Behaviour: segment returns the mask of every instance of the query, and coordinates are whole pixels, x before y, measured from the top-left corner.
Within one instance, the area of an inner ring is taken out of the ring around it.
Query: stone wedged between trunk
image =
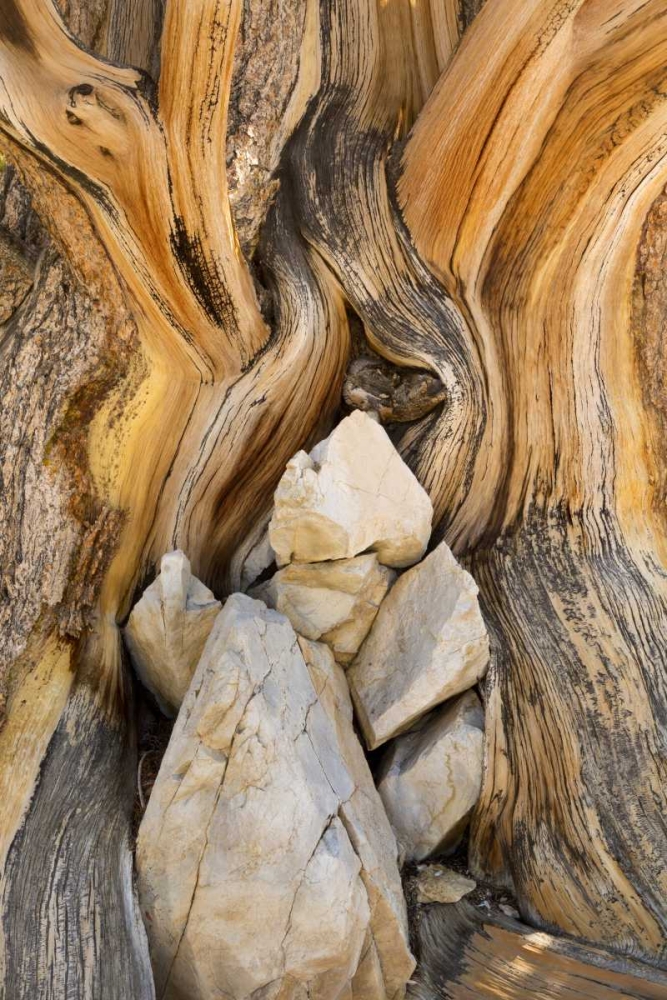
[[[384,429],[363,411],[355,411],[337,426],[328,438],[318,443],[309,455],[300,451],[291,459],[275,493],[275,507],[269,528],[269,539],[280,567],[290,562],[314,562],[350,558],[369,550],[375,551],[381,564],[398,568],[412,565],[424,554],[430,534],[433,509],[429,497],[398,453]]]
[[[168,716],[176,716],[221,606],[211,591],[192,574],[189,561],[183,552],[177,550],[163,555],[158,577],[144,592],[131,614],[124,632],[124,636],[132,662],[142,683],[154,694],[163,712]]]
[[[338,662],[348,664],[353,660],[370,629],[383,599],[397,576],[392,570],[379,564],[377,556],[372,553],[353,558],[329,562],[305,563],[292,563],[281,570],[270,580],[251,591],[251,595],[286,615],[297,632],[304,637],[313,640],[320,640],[330,646]]]
[[[403,574],[383,602],[368,637],[347,673],[353,698],[367,745],[372,750],[407,729],[424,714],[444,701],[470,688],[486,673],[489,655],[488,637],[477,599],[478,589],[473,579],[457,562],[444,541],[420,563]]]
[[[305,648],[321,693],[319,697],[291,626],[283,616],[242,594],[230,596],[214,627],[180,713],[139,832],[137,862],[141,907],[148,933],[158,995],[166,1000],[208,1000],[223,992],[231,998],[294,996],[344,996],[347,989],[354,996],[400,998],[414,965],[407,941],[407,920],[396,860],[396,846],[360,748],[356,747],[350,717],[336,708],[335,724],[325,707],[343,704],[331,651],[322,646]],[[377,991],[362,993],[355,988],[357,976],[368,984],[376,978]]]
[[[378,789],[403,855],[406,859],[420,861],[436,852],[454,848],[479,797],[482,775],[484,731],[484,713],[479,699],[474,691],[468,691],[435,711],[410,731],[398,737],[388,747],[379,766]]]

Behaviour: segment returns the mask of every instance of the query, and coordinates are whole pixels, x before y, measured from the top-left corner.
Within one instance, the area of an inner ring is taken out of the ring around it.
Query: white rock
[[[428,496],[403,461],[383,428],[364,412],[355,411],[337,426],[328,438],[318,444],[308,456],[303,450],[291,459],[275,493],[275,509],[269,528],[270,541],[280,567],[292,561],[313,562],[350,558],[368,550],[377,552],[380,563],[396,567],[406,567],[420,559],[426,548],[431,529],[432,506]]]
[[[369,635],[347,674],[359,720],[368,746],[373,749],[411,726],[415,720],[445,700],[470,688],[485,674],[488,664],[488,638],[477,600],[478,589],[472,578],[457,562],[445,543],[441,543],[425,560],[402,575],[382,603]]]
[[[259,533],[256,541],[243,561],[240,579],[240,588],[245,593],[263,572],[275,562],[275,555],[270,544],[268,532],[268,523],[265,523],[264,530]]]
[[[368,848],[349,816],[358,793],[354,769],[343,757],[341,740],[316,692],[292,627],[284,617],[240,593],[229,598],[215,625],[179,715],[139,831],[137,853],[139,892],[153,958],[157,994],[167,1000],[246,1000],[251,997],[332,1000],[353,997],[352,985],[371,944],[376,947],[386,983],[400,964],[397,955],[402,940],[401,985],[385,995],[399,997],[413,967],[406,943],[405,912],[398,898],[392,928],[381,892],[382,872],[366,870],[366,857],[384,860],[384,848],[374,827],[367,830]],[[372,815],[392,845],[393,870],[385,876],[396,895],[400,890],[393,838],[376,795]],[[384,1000],[384,993],[368,994],[368,1000]],[[321,662],[316,677],[326,677],[326,668]]]
[[[344,672],[335,661],[329,647],[300,638],[299,643],[320,701],[335,730],[337,749],[354,785],[354,791],[348,800],[341,805],[340,815],[362,863],[361,876],[367,892],[371,911],[369,930],[358,969],[352,984],[354,997],[360,1000],[402,996],[404,986],[415,965],[409,950],[406,908],[397,862],[397,845],[363,751],[354,730],[352,705]],[[379,980],[384,989],[372,989],[370,983]]]
[[[484,713],[477,694],[469,691],[425,720],[414,730],[397,738],[389,748],[380,766],[378,778],[378,788],[404,857],[409,860],[422,860],[435,852],[452,848],[460,838],[467,820],[479,797],[482,775]]]
[[[317,563],[292,563],[276,573],[272,579],[253,590],[251,594],[287,616],[297,632],[309,640],[321,640],[331,647],[337,660],[345,665],[351,662],[370,629],[381,602],[396,577],[393,571],[379,564],[375,554],[367,554],[356,558]]]
[[[124,634],[130,656],[140,680],[155,696],[162,710],[169,716],[175,715],[180,707],[208,637],[221,607],[211,591],[192,574],[189,561],[183,552],[178,550],[163,555],[161,562],[160,573],[144,593],[130,615]]]

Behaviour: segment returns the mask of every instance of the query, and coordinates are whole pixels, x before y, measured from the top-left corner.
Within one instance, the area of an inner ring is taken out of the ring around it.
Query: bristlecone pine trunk
[[[290,455],[326,435],[336,418],[354,340],[397,366],[427,370],[443,381],[446,402],[404,429],[397,446],[433,499],[437,528],[479,583],[494,653],[487,688],[487,747],[484,785],[471,832],[471,864],[478,874],[513,889],[527,924],[658,965],[665,960],[666,900],[667,401],[664,333],[667,311],[667,0],[262,0],[0,0],[0,317],[1,371],[0,847],[1,891],[0,995],[10,1000],[146,1000],[154,995],[145,939],[132,891],[131,817],[136,775],[133,694],[119,629],[163,553],[179,546],[218,597],[238,588],[243,563],[265,522],[274,488]]]

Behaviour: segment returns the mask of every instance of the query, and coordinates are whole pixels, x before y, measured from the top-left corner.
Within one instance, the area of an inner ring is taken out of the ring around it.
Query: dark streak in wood
[[[0,0],[0,39],[4,39],[8,43],[15,48],[23,51],[36,58],[35,46],[24,17],[15,0]]]
[[[98,708],[94,699],[84,688],[73,693],[49,746],[29,814],[10,851],[3,879],[2,907],[6,944],[6,1000],[63,1000],[64,996],[99,1000],[155,1000],[146,939],[134,893],[129,840],[136,768],[136,749],[125,724],[113,724]]]
[[[641,963],[621,959],[600,949],[584,947],[569,939],[549,937],[499,913],[484,913],[466,901],[455,904],[427,906],[417,914],[417,929],[419,960],[415,986],[408,994],[415,1000],[571,1000],[662,1000],[667,993],[667,975]]]
[[[227,329],[232,329],[234,325],[233,307],[222,276],[211,262],[204,250],[200,236],[191,234],[180,218],[176,217],[171,237],[171,242],[173,253],[196,295],[197,299],[211,320]]]

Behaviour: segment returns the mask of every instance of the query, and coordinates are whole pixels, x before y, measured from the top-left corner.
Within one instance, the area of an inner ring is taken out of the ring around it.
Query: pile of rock
[[[383,428],[366,414],[356,410],[307,456],[301,452],[290,462],[276,493],[274,514],[269,526],[269,541],[281,570],[251,593],[286,615],[299,634],[328,643],[339,663],[347,668],[347,678],[367,748],[375,749],[393,738],[380,765],[379,790],[405,858],[417,860],[454,845],[480,793],[483,750],[483,711],[478,697],[471,689],[485,673],[488,662],[488,639],[472,577],[461,568],[444,542],[421,561],[431,534],[432,507],[427,494],[401,459]],[[410,567],[398,579],[392,570]]]
[[[250,593],[230,596],[221,610],[212,594],[192,577],[185,555],[173,552],[163,559],[161,574],[135,607],[125,634],[138,672],[165,711],[179,714],[139,831],[137,854],[140,898],[148,932],[159,995],[168,998],[299,998],[378,1000],[401,997],[415,964],[409,950],[406,912],[397,857],[421,859],[455,844],[480,792],[484,712],[472,689],[487,668],[488,644],[473,582],[443,542],[423,560],[431,532],[431,502],[378,423],[356,411],[308,455],[300,451],[290,462],[277,490],[268,539],[278,570]],[[354,727],[351,695],[368,749],[386,744],[376,787]]]

